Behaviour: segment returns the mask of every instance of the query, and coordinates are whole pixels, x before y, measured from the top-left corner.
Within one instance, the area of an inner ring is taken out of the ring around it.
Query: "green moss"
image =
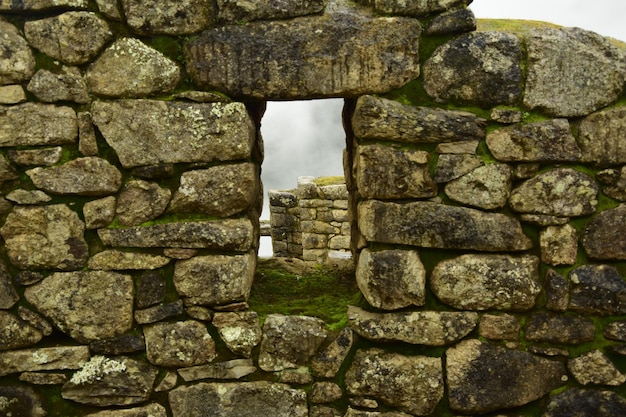
[[[562,26],[547,22],[531,20],[513,19],[477,19],[477,31],[494,31],[510,33],[518,35],[525,35],[533,29],[542,28],[556,28],[554,29],[562,28]]]
[[[314,183],[319,186],[335,185],[344,184],[346,179],[342,176],[328,176],[326,177],[321,177],[314,179]]]

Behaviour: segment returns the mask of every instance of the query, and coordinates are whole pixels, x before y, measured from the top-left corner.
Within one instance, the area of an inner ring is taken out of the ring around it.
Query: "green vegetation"
[[[319,186],[335,185],[344,184],[345,180],[343,176],[328,176],[326,177],[321,177],[314,179],[314,183]]]

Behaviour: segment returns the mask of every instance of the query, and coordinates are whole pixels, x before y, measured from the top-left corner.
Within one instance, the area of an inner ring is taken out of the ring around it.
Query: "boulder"
[[[616,268],[610,265],[583,265],[571,271],[569,275],[570,281],[570,300],[569,309],[586,314],[600,315],[604,316],[626,314],[626,283]]]
[[[621,204],[613,209],[606,210],[600,213],[587,223],[582,236],[582,244],[587,254],[591,259],[604,260],[626,260],[626,222],[624,222],[626,214],[626,204]]]
[[[615,165],[626,164],[626,145],[623,140],[624,135],[626,131],[626,107],[615,107],[596,112],[584,118],[580,124],[579,133],[579,142],[582,152],[581,162],[592,163],[599,166],[611,166]]]
[[[216,346],[207,329],[203,323],[193,320],[155,323],[144,327],[144,334],[148,361],[155,365],[169,367],[186,367],[208,363],[216,357]]]
[[[135,0],[121,0],[126,22],[131,29],[138,34],[147,35],[163,34],[174,35],[182,35],[195,33],[210,25],[215,19],[215,12],[213,6],[205,1],[201,0],[145,0],[141,1]]]
[[[171,197],[171,191],[167,188],[163,188],[154,182],[149,182],[142,180],[130,180],[124,186],[118,197],[115,210],[119,223],[125,226],[134,226],[154,219],[160,216],[166,209]]]
[[[14,84],[15,85],[0,85],[0,104],[4,105],[7,104],[14,105],[12,104],[17,104],[27,101],[26,95],[22,86]]]
[[[26,40],[20,35],[20,31],[13,25],[4,20],[4,18],[0,18],[0,31],[3,35],[0,39],[0,49],[4,50],[0,58],[0,85],[17,84],[29,80],[35,71],[35,57]],[[0,3],[0,10],[3,10],[4,3]]]
[[[253,348],[259,344],[262,336],[258,314],[252,311],[244,311],[242,312],[216,312],[211,323],[217,330],[221,339],[226,345],[231,352],[250,359]]]
[[[626,376],[619,371],[606,355],[599,350],[593,350],[572,359],[568,360],[568,368],[576,380],[582,385],[594,384],[603,385],[618,386],[626,382]]]
[[[87,89],[87,85],[78,67],[71,67],[63,66],[56,72],[44,69],[39,70],[32,78],[29,83],[27,88],[29,92],[33,93],[38,99],[44,102],[71,101],[82,104],[88,103],[90,100]]]
[[[59,162],[62,156],[63,149],[60,145],[55,147],[34,149],[22,150],[17,149],[15,150],[10,150],[8,154],[11,161],[18,165],[27,166],[47,166],[55,164]]]
[[[113,221],[115,216],[116,198],[112,196],[86,202],[83,207],[83,214],[87,229],[95,229],[105,227],[109,225]]]
[[[511,168],[505,164],[490,164],[478,167],[469,173],[447,183],[445,187],[445,193],[449,198],[462,204],[486,210],[501,208],[506,204],[510,193],[512,181],[512,175]]]
[[[608,196],[621,202],[626,202],[626,165],[623,165],[620,170],[616,169],[610,169],[601,171],[597,173],[596,177],[599,182],[603,184],[602,191]]]
[[[75,111],[69,107],[29,102],[13,106],[0,106],[0,145],[4,147],[15,146],[30,146],[53,145],[72,144],[76,142],[78,135],[77,117]]]

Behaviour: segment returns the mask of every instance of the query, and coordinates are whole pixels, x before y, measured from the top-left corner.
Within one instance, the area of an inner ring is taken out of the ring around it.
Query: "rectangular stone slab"
[[[54,370],[73,369],[79,369],[90,357],[88,346],[61,346],[55,347],[35,349],[28,349],[4,352],[0,352],[0,376],[16,373],[30,371]]]

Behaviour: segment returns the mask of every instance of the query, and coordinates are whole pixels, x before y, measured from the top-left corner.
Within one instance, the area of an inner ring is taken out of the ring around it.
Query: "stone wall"
[[[270,219],[273,256],[278,257],[294,258],[330,265],[352,263],[350,238],[351,233],[348,209],[348,192],[343,177],[319,177],[298,177],[296,190],[268,190]]]
[[[626,131],[624,46],[584,30],[512,25],[513,31],[478,31],[467,0],[281,1],[0,0],[0,237],[0,410],[3,415],[50,416],[331,416],[370,417],[479,415],[588,416],[626,416],[626,283]],[[263,149],[259,130],[266,100],[312,99],[343,96],[347,141],[345,171],[356,278],[364,300],[347,311],[348,327],[332,332],[316,317],[255,314],[247,305],[257,261]]]

